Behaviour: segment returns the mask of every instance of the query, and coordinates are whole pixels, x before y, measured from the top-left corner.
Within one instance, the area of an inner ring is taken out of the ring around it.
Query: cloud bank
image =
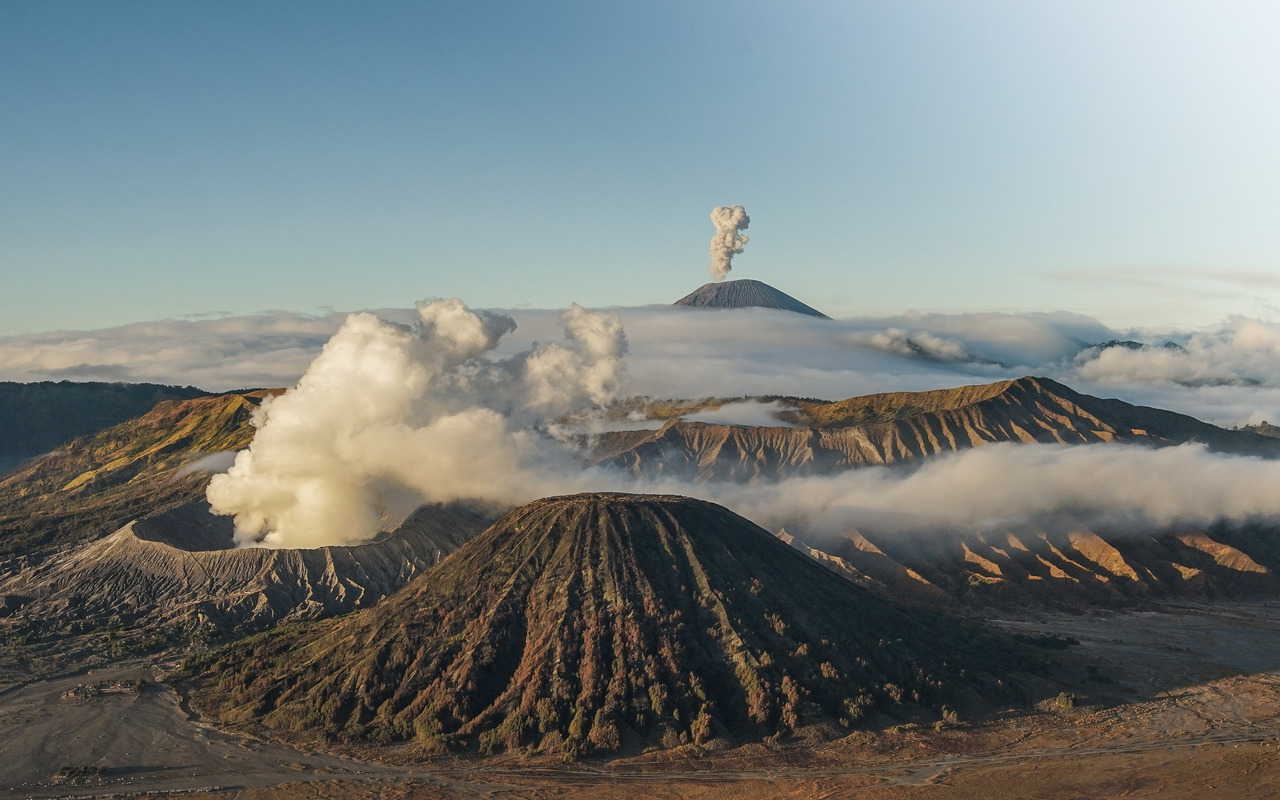
[[[1177,347],[1118,346],[1082,348],[1079,343],[1108,332],[1089,319],[1070,315],[986,315],[847,320],[834,324],[779,312],[708,314],[665,308],[603,313],[581,309],[512,315],[470,310],[457,299],[419,304],[409,325],[362,313],[350,315],[291,391],[264,402],[255,421],[258,435],[225,474],[214,476],[207,493],[216,512],[235,516],[240,543],[298,547],[365,541],[423,501],[482,499],[515,504],[546,495],[603,490],[678,493],[719,502],[773,530],[786,527],[819,541],[855,526],[882,531],[957,531],[1035,525],[1052,518],[1130,530],[1280,516],[1280,462],[1214,454],[1194,444],[1157,450],[1134,446],[993,445],[935,458],[904,468],[863,468],[836,475],[743,485],[636,479],[618,470],[586,469],[558,420],[569,414],[586,417],[616,396],[644,387],[661,396],[795,394],[798,387],[831,397],[863,393],[892,378],[896,390],[956,385],[959,374],[987,380],[1028,371],[1020,359],[1079,373],[1114,351],[1160,365],[1168,355],[1189,360],[1270,351],[1273,328],[1239,321],[1215,334],[1193,334]],[[708,420],[768,425],[776,405],[747,402],[703,413]],[[1179,386],[1182,391],[1260,391],[1258,385],[1187,386],[1159,373],[1147,385]],[[1114,370],[1105,374],[1139,382],[1146,372]],[[1241,358],[1238,366],[1256,369],[1259,359]]]
[[[783,528],[812,537],[815,544],[855,527],[882,532],[924,532],[953,533],[1057,524],[1065,518],[1075,525],[1127,531],[1148,531],[1180,526],[1202,526],[1220,520],[1280,519],[1280,495],[1274,488],[1280,480],[1280,461],[1209,453],[1203,446],[1193,444],[1157,449],[1133,445],[1048,445],[998,444],[931,458],[914,469],[876,467],[859,469],[836,475],[752,485],[670,483],[660,488],[719,502],[773,531]]]
[[[1166,408],[1225,426],[1280,420],[1280,324],[1237,316],[1208,331],[1116,331],[1088,317],[1069,313],[906,314],[825,321],[766,309],[702,311],[694,309],[652,306],[614,309],[630,335],[628,392],[661,397],[687,397],[789,394],[834,399],[875,392],[926,390],[1033,375],[1055,378],[1083,392]],[[69,331],[0,338],[0,380],[124,380],[196,385],[209,390],[292,386],[347,316],[276,313],[208,320],[166,320],[93,331]],[[496,346],[495,357],[506,358],[562,335],[561,311],[512,310],[503,312],[519,325]],[[379,318],[414,325],[416,310],[381,309]],[[1140,348],[1098,345],[1119,340],[1145,345]]]

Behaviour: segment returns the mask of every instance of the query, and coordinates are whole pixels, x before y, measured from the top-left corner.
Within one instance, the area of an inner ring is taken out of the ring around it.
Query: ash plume
[[[715,207],[709,216],[716,229],[710,243],[710,262],[709,271],[714,281],[723,281],[732,268],[731,263],[733,256],[742,252],[750,238],[740,233],[749,227],[750,219],[741,205]]]
[[[619,387],[627,341],[617,316],[574,307],[561,316],[565,340],[540,344],[502,362],[485,357],[516,324],[508,315],[474,311],[455,299],[418,304],[416,325],[399,325],[366,313],[351,314],[290,392],[264,401],[255,418],[256,434],[249,448],[240,452],[226,474],[214,476],[206,494],[215,513],[234,516],[238,543],[285,547],[311,547],[367,541],[384,527],[383,514],[393,508],[406,512],[421,503],[466,498],[514,503],[552,492],[565,484],[549,476],[572,476],[571,457],[547,432],[547,421],[609,401]]]

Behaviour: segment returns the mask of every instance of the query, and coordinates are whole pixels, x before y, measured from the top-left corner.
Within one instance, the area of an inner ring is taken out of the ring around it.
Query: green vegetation
[[[0,428],[0,455],[24,458],[46,453],[76,437],[90,434],[142,414],[163,400],[182,400],[205,396],[210,394],[190,386],[182,387],[151,384],[105,383],[96,382],[47,381],[31,383],[0,382],[0,418],[5,422]]]
[[[200,455],[243,448],[252,440],[251,415],[262,393],[246,395],[233,394],[180,401],[165,400],[140,417],[72,441],[59,452],[25,466],[0,481],[0,559],[21,554],[33,554],[49,548],[100,538],[139,516],[168,509],[201,497],[209,475],[182,470]]]
[[[60,777],[73,779],[82,778],[100,777],[106,773],[106,768],[96,765],[67,765],[60,768],[56,774]]]
[[[1265,420],[1255,425],[1246,425],[1235,429],[1249,432],[1264,436],[1275,438],[1280,438],[1280,426],[1274,425]]]

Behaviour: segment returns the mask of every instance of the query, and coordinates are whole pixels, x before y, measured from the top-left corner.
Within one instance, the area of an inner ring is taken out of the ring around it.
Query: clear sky
[[[715,204],[743,204],[752,218],[750,243],[729,277],[762,279],[833,315],[936,311],[1068,309],[1118,325],[1206,325],[1235,312],[1268,317],[1280,301],[1280,5],[1260,2],[587,2],[80,2],[0,1],[0,335],[213,313],[405,306],[422,297],[459,296],[473,306],[633,305],[671,302],[707,280],[708,213]]]

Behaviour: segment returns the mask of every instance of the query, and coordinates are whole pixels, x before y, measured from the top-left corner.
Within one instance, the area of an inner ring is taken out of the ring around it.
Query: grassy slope
[[[144,415],[73,441],[56,453],[29,463],[0,481],[0,560],[103,537],[132,519],[200,498],[209,475],[182,469],[202,455],[246,447],[252,437],[251,414],[264,393],[243,394],[232,394],[179,401],[164,400]]]
[[[196,388],[146,384],[56,381],[27,383],[0,382],[0,457],[22,459],[48,452],[76,437],[87,435],[143,414],[163,400],[183,400],[210,395]]]

